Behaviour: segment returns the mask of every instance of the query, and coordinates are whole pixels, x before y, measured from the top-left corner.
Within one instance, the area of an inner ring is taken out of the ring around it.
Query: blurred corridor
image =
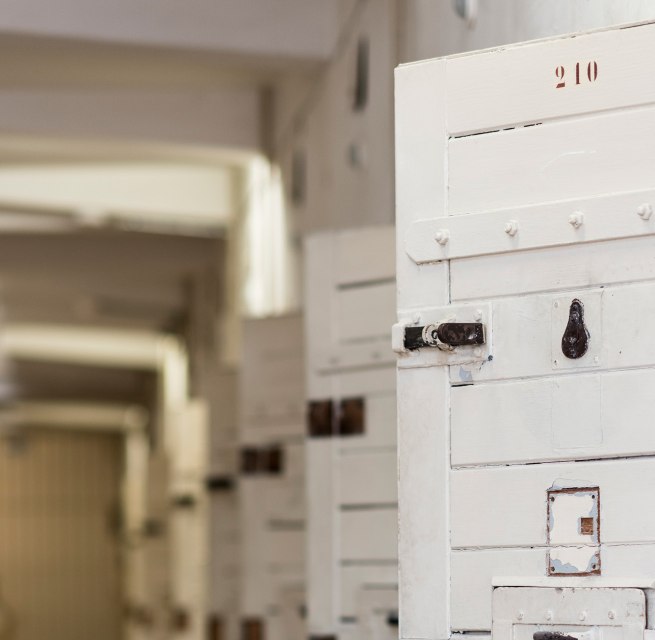
[[[655,18],[655,8],[649,2],[384,0],[112,0],[0,0],[0,640],[388,640],[398,637],[398,588],[395,357],[389,343],[395,318],[394,157],[394,68],[401,63],[574,31]]]

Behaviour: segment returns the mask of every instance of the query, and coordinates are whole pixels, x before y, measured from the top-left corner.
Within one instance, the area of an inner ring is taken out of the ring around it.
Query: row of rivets
[[[568,222],[575,229],[579,229],[584,223],[584,213],[580,211],[575,211],[569,215]],[[648,203],[644,203],[638,207],[637,214],[645,221],[650,219],[653,213],[653,207]],[[504,232],[512,238],[518,233],[519,227],[518,221],[512,219],[507,221],[504,226]],[[447,244],[450,238],[450,231],[447,229],[439,229],[435,235],[435,240],[439,245],[444,246]]]
[[[552,609],[545,612],[544,618],[548,621],[551,621],[554,616]],[[582,610],[579,615],[579,620],[584,622],[587,618],[587,611]],[[525,616],[524,611],[518,611],[516,615],[517,620],[523,620]],[[615,619],[616,615],[615,611],[609,609],[608,614],[608,618],[612,620]]]

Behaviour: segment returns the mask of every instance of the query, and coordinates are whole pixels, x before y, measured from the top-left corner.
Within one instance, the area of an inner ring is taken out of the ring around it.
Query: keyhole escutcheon
[[[584,307],[582,302],[578,299],[574,299],[571,303],[569,311],[569,319],[562,338],[561,346],[564,356],[570,359],[577,359],[583,357],[588,350],[590,335],[584,321]]]

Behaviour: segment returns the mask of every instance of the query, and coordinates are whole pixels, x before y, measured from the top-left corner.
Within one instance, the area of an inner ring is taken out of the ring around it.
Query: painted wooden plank
[[[341,397],[346,398],[351,397],[364,396],[368,397],[375,396],[385,396],[396,388],[396,376],[395,367],[391,366],[383,366],[365,370],[352,370],[340,372],[334,381],[336,397]]]
[[[394,358],[389,348],[390,329],[394,316],[395,285],[390,282],[393,277],[393,235],[391,228],[375,228],[336,233],[315,233],[306,240],[306,288],[308,365],[311,369],[308,381],[310,395],[325,394],[329,386],[323,375],[334,375],[346,369],[394,363]],[[360,266],[361,274],[355,277]],[[344,271],[340,271],[342,262]]]
[[[260,497],[266,485],[266,481],[259,477],[240,477],[239,486],[240,501],[239,512],[241,536],[241,568],[244,579],[240,583],[240,593],[242,605],[242,614],[256,616],[263,616],[266,610],[270,588],[266,567],[267,555],[265,513],[262,507]]]
[[[243,327],[244,336],[243,345],[243,365],[241,373],[240,390],[242,414],[257,416],[290,416],[302,411],[299,401],[303,396],[304,391],[303,360],[303,320],[299,314],[277,317],[245,321]]]
[[[493,549],[480,551],[453,551],[451,558],[451,593],[452,629],[459,631],[482,631],[491,629],[492,607],[492,577],[508,575],[525,576],[545,575],[546,561],[546,551],[542,549]]]
[[[358,594],[365,585],[376,586],[398,587],[398,567],[394,563],[385,565],[349,565],[340,567],[340,616],[353,617],[357,615]]]
[[[553,246],[562,246],[641,236],[653,236],[655,232],[655,220],[652,215],[655,192],[651,190],[639,190],[622,194],[535,205],[417,221],[411,225],[405,238],[405,249],[417,264],[482,255],[531,250]],[[440,244],[436,239],[439,234],[447,234],[447,242]],[[574,219],[580,223],[578,227],[571,223]],[[515,193],[514,189],[507,188],[508,192]]]
[[[353,369],[360,369],[366,367],[390,366],[394,363],[395,357],[390,347],[390,339],[388,335],[383,338],[375,338],[358,343],[340,344],[320,354],[314,362],[318,373],[324,375],[333,375]]]
[[[305,537],[304,530],[271,530],[269,529],[266,534],[267,546],[268,554],[265,562],[268,571],[275,572],[276,569],[281,567],[287,570],[301,571],[305,563]],[[269,603],[274,597],[274,591],[268,594]]]
[[[334,632],[337,615],[337,586],[336,567],[334,555],[334,535],[337,514],[334,508],[334,494],[333,472],[335,451],[332,439],[324,440],[311,440],[307,441],[307,541],[307,596],[309,632],[316,635],[328,635]]]
[[[652,390],[655,386],[655,369],[639,369],[629,371],[468,386],[453,388],[451,398],[451,462],[453,466],[568,460],[625,456],[655,455],[655,432],[650,425],[655,406]],[[493,414],[493,427],[488,420]]]
[[[395,320],[395,282],[384,281],[360,286],[353,286],[346,289],[339,289],[336,294],[336,316],[333,320],[338,324],[339,342],[344,343],[353,342],[378,338],[385,338],[389,335],[391,326]]]
[[[285,480],[271,478],[266,480],[266,484],[263,488],[260,503],[269,527],[279,526],[285,523],[299,523],[304,520],[306,503],[305,488],[303,479]]]
[[[352,509],[342,510],[339,519],[341,545],[339,551],[341,561],[351,561],[395,560],[398,556],[398,516],[396,508],[364,508],[356,510]]]
[[[485,362],[482,367],[451,367],[451,379],[454,383],[550,375],[559,372],[565,373],[573,369],[609,369],[652,366],[655,362],[655,341],[644,319],[655,317],[655,283],[630,284],[595,290],[572,291],[565,294],[540,295],[498,300],[492,306],[493,360]],[[589,352],[578,360],[569,360],[562,355],[560,345],[566,324],[566,308],[575,297],[579,299],[589,308],[584,320],[591,334]]]
[[[305,471],[305,438],[298,440],[286,441],[284,444],[284,463],[283,474],[285,478],[304,485]]]
[[[302,437],[306,431],[306,419],[304,414],[287,417],[289,418],[277,417],[273,418],[269,417],[263,418],[260,416],[255,417],[251,416],[243,416],[242,425],[240,441],[243,445],[251,445],[255,446],[268,444],[294,438]]]
[[[397,413],[395,391],[381,394],[368,394],[364,396],[365,408],[365,430],[363,435],[344,438],[339,442],[340,451],[345,452],[373,449],[390,448],[395,452],[397,437]],[[390,390],[395,390],[395,380],[390,380]],[[394,463],[394,477],[395,475],[395,461]]]
[[[339,504],[351,506],[358,505],[392,504],[397,502],[397,477],[396,464],[397,456],[395,450],[390,451],[371,451],[343,453],[339,456],[338,469],[340,489],[338,500]]]
[[[398,619],[398,594],[397,587],[370,587],[366,586],[360,592],[357,599],[358,622],[361,632],[361,637],[365,640],[398,640],[398,627],[390,622],[390,616]]]
[[[600,531],[601,543],[638,543],[655,541],[655,513],[648,507],[652,484],[655,480],[655,465],[648,457],[591,462],[542,464],[521,466],[461,469],[451,472],[451,545],[456,548],[546,545],[546,490],[554,486],[600,487],[601,497]]]
[[[555,248],[454,260],[450,263],[453,301],[457,301],[517,295],[560,289],[575,289],[602,284],[608,285],[636,281],[651,280],[655,278],[655,255],[652,238],[644,237]]]
[[[633,28],[589,33],[501,48],[475,54],[446,59],[448,90],[448,130],[451,135],[493,129],[556,118],[655,102],[655,80],[644,77],[642,71],[644,57],[652,50],[655,27],[649,24]],[[592,61],[598,62],[598,76],[596,82],[587,82],[586,65]],[[566,87],[558,89],[555,68],[564,66]],[[581,62],[582,76],[581,85],[575,85],[575,65]]]
[[[449,403],[447,381],[443,368],[398,370],[399,432],[402,436],[398,444],[399,490],[399,530],[400,584],[401,638],[442,638],[450,636],[450,540],[448,452],[448,407]]]
[[[591,199],[588,209],[591,216],[594,197],[652,189],[652,182],[649,178],[655,162],[655,155],[648,145],[635,144],[636,140],[652,137],[655,132],[653,121],[653,106],[631,110],[607,113],[585,118],[566,119],[538,126],[449,140],[449,216],[493,211],[570,200]],[[529,217],[514,236],[517,241],[529,231]],[[621,155],[622,161],[617,165],[616,156]]]
[[[335,329],[332,322],[332,299],[334,288],[334,275],[335,264],[333,234],[324,232],[308,235],[304,242],[304,264],[305,276],[304,281],[305,319],[306,387],[308,398],[323,399],[332,397],[332,379],[328,376],[319,375],[318,362],[328,359],[336,339],[333,336]]]
[[[335,281],[337,285],[372,282],[395,278],[395,231],[393,227],[386,226],[344,230],[334,234],[336,266],[335,275]]]
[[[525,584],[532,584],[535,578],[542,577],[540,584],[557,586],[557,578],[545,578],[546,550],[538,548],[526,549],[490,549],[463,551],[453,551],[451,559],[452,593],[452,626],[454,631],[491,630],[491,586],[495,578],[506,576],[525,577]],[[612,587],[612,578],[623,579],[625,586],[639,583],[645,578],[651,580],[655,572],[655,545],[602,545],[603,576],[599,580],[599,586],[604,583]],[[625,576],[631,576],[633,581],[625,580]],[[521,579],[512,580],[519,584]],[[585,581],[591,586],[590,578]]]
[[[398,307],[400,314],[409,313],[424,305],[431,293],[434,297],[433,305],[445,304],[448,300],[448,265],[444,264],[423,268],[418,267],[402,248],[407,227],[412,221],[446,214],[447,191],[445,109],[445,61],[400,66],[396,71],[395,111],[396,127],[395,147],[397,252],[396,263]],[[426,611],[417,617],[416,627],[401,628],[401,635],[408,637],[429,637],[428,633],[434,634],[436,625],[434,606],[430,613]],[[441,632],[447,633],[445,625]],[[416,618],[410,614],[408,620]]]

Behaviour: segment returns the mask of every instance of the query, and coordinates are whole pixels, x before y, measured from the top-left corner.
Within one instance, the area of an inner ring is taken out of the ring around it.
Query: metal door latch
[[[404,348],[411,351],[426,347],[435,347],[445,350],[450,350],[460,346],[475,346],[485,344],[485,325],[480,323],[446,322],[439,324],[428,324],[424,326],[406,326],[404,333]]]

